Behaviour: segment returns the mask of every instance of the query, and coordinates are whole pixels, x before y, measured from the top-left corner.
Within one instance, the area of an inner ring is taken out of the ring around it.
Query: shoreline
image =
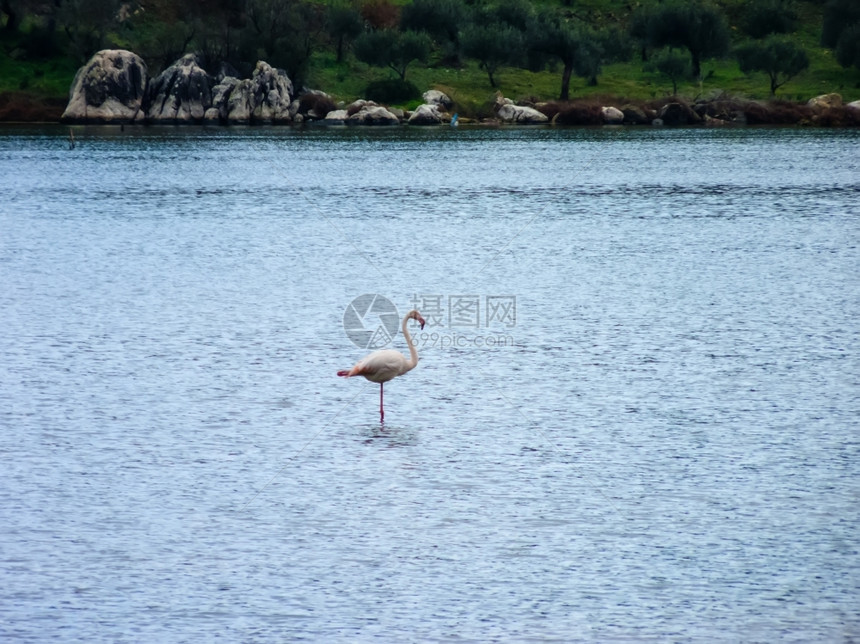
[[[566,127],[655,127],[802,127],[847,128],[860,127],[860,109],[855,105],[821,106],[802,103],[777,100],[759,101],[719,96],[713,99],[690,102],[680,97],[668,97],[646,101],[630,101],[615,97],[601,101],[590,98],[575,99],[564,103],[557,101],[526,105],[548,116],[547,123],[517,123],[498,118],[472,119],[461,117],[458,124],[467,127],[551,126]],[[184,127],[190,126],[219,128],[268,126],[300,128],[355,127],[397,127],[398,124],[378,125],[325,123],[323,119],[315,120],[307,119],[302,122],[232,124],[180,121],[138,121],[89,119],[72,121],[61,119],[67,101],[58,97],[48,97],[26,92],[1,92],[0,97],[0,125],[63,125],[72,127],[94,125],[135,126],[146,127],[161,126]],[[607,106],[624,112],[625,118],[617,123],[607,123],[600,112]],[[432,125],[411,125],[402,120],[399,124],[421,129],[450,126],[448,121]],[[657,115],[671,105],[676,114],[665,122]]]

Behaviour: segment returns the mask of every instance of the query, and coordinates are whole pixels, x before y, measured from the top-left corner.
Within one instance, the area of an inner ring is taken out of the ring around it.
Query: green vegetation
[[[197,51],[205,68],[215,73],[224,62],[246,77],[259,58],[286,69],[297,85],[322,89],[341,101],[367,97],[369,90],[403,106],[414,100],[414,88],[438,88],[451,95],[464,115],[487,116],[496,90],[511,98],[539,100],[598,97],[646,101],[676,94],[689,98],[720,93],[741,97],[804,100],[821,93],[840,92],[847,101],[860,99],[860,2],[851,0],[599,0],[250,0],[0,0],[0,96],[26,96],[30,100],[65,101],[75,70],[97,50],[108,47],[127,48],[143,56],[154,75],[188,51]]]

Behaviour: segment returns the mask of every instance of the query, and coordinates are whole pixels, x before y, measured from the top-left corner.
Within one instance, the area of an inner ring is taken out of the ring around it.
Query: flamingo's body
[[[368,355],[354,365],[351,369],[338,371],[337,375],[342,377],[363,376],[368,380],[380,384],[380,419],[384,422],[383,391],[384,383],[415,368],[419,359],[407,327],[408,320],[413,319],[419,322],[421,328],[424,328],[425,321],[417,310],[412,310],[403,317],[402,330],[411,354],[408,360],[400,351],[389,349],[376,351]]]

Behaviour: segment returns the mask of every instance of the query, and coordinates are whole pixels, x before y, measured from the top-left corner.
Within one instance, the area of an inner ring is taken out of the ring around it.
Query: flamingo
[[[370,353],[348,370],[339,370],[336,375],[343,377],[362,376],[372,382],[378,382],[380,386],[380,421],[384,423],[383,391],[384,383],[415,368],[420,360],[407,328],[407,323],[410,319],[418,321],[423,331],[425,320],[417,310],[411,310],[404,317],[402,323],[402,331],[410,351],[410,358],[408,359],[401,353],[395,349],[380,350]]]

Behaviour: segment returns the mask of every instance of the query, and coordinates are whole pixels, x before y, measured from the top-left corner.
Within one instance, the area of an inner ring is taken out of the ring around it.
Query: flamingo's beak
[[[419,322],[421,330],[423,330],[424,326],[425,326],[425,322],[424,318],[419,315],[417,319],[418,323]]]

